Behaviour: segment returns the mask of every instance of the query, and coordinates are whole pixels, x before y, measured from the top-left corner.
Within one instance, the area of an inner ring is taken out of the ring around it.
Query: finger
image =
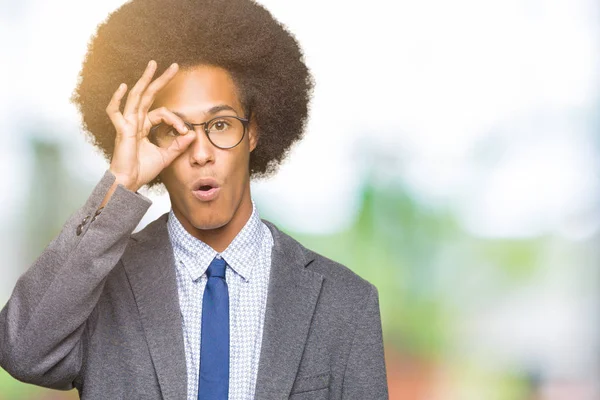
[[[156,63],[154,60],[150,60],[143,74],[130,91],[128,95],[123,115],[126,117],[133,115],[137,115],[138,110],[141,97],[146,88],[150,82],[155,72],[156,68]]]
[[[148,110],[154,102],[157,92],[161,89],[174,77],[178,70],[178,65],[174,63],[163,72],[161,76],[153,81],[147,88],[142,96],[138,112],[138,138],[140,139],[144,137],[144,133],[145,131],[143,126]]]
[[[181,135],[185,135],[189,130],[183,120],[177,115],[165,107],[161,107],[154,110],[147,114],[144,124],[142,137],[146,137],[149,132],[151,127],[159,124],[160,123],[164,123],[174,127]]]
[[[113,94],[111,99],[105,110],[107,114],[116,128],[122,125],[126,122],[123,116],[120,111],[120,107],[121,101],[123,97],[127,90],[127,86],[125,83],[121,83],[117,90]],[[117,129],[117,135],[121,134],[119,133],[120,129]]]
[[[173,141],[167,148],[158,148],[162,155],[165,164],[163,168],[171,164],[173,160],[183,153],[189,146],[193,142],[195,135],[190,134],[177,137]]]
[[[148,87],[144,93],[142,97],[141,102],[139,108],[139,113],[146,113],[154,102],[157,93],[177,74],[179,67],[177,63],[173,63],[164,71],[162,75],[153,81]]]

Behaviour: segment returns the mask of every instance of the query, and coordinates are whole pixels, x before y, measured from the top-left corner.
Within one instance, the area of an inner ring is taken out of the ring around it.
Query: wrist
[[[125,176],[118,174],[115,173],[111,171],[116,178],[111,188],[112,190],[110,191],[114,191],[119,184],[123,185],[124,187],[133,192],[137,192],[138,189],[139,191],[140,186],[138,186],[135,180]]]

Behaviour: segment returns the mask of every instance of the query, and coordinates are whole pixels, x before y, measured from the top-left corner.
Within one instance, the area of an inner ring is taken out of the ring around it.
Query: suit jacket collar
[[[322,283],[323,276],[305,268],[313,259],[312,254],[296,241],[268,221],[262,220],[271,230],[274,242],[261,349],[256,386],[256,398],[264,399],[279,398],[290,393],[299,367],[310,324]],[[181,399],[187,397],[187,380],[182,324],[177,287],[173,253],[166,226],[168,213],[167,212],[134,235],[122,258],[125,269],[136,301],[142,324],[161,390],[165,399]]]

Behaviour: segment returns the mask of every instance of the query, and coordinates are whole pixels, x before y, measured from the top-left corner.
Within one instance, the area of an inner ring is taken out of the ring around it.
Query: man
[[[105,153],[111,164],[83,207],[73,213],[61,231],[18,282],[11,297],[0,314],[0,365],[19,380],[57,389],[76,388],[84,399],[384,399],[388,398],[377,288],[345,267],[307,249],[269,222],[260,219],[250,193],[250,177],[271,175],[294,142],[303,135],[312,81],[296,41],[265,9],[251,1],[132,0],[113,13],[99,28],[91,43],[73,99],[81,111],[84,124],[94,143]],[[136,234],[131,234],[152,202],[137,191],[143,186],[165,185],[173,208]],[[157,67],[171,65],[154,80]],[[138,71],[150,59],[141,77]]]

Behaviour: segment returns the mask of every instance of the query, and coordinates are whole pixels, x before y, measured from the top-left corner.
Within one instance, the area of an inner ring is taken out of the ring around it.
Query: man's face
[[[249,155],[256,145],[255,128],[250,124],[241,142],[235,147],[228,149],[217,148],[208,139],[201,125],[186,134],[195,135],[195,139],[185,151],[160,173],[161,179],[169,193],[174,213],[188,232],[194,235],[197,230],[212,230],[226,226],[230,221],[237,226],[237,230],[241,229],[252,211],[249,181]],[[238,91],[228,72],[222,68],[204,65],[180,71],[158,94],[152,108],[165,107],[179,115],[184,121],[195,124],[204,122],[218,116],[235,116],[246,118],[238,96]],[[214,196],[206,191],[202,193],[195,190],[200,178],[213,178],[219,187]]]

